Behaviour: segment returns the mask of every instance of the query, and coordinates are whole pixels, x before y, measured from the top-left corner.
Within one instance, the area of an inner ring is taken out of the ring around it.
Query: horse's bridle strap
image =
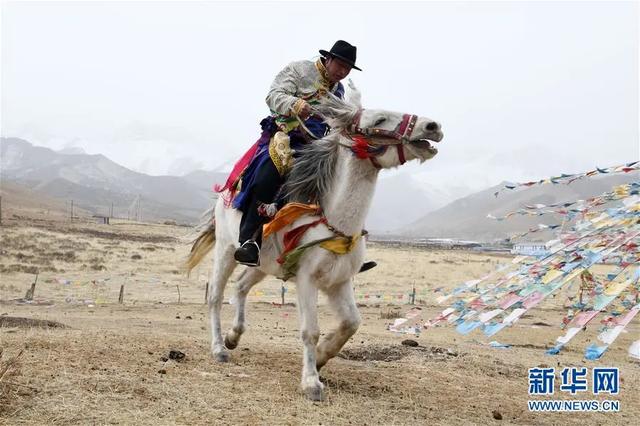
[[[397,143],[391,143],[387,145],[401,143],[409,139],[415,127],[418,117],[417,115],[403,114],[403,118],[400,124],[393,131],[374,127],[364,128],[360,127],[360,122],[363,110],[359,110],[356,114],[351,124],[348,129],[348,133],[369,136],[386,137],[398,141]]]
[[[382,168],[375,157],[384,154],[388,145],[395,145],[398,153],[399,161],[402,166],[406,161],[403,144],[408,141],[415,127],[418,117],[417,115],[403,114],[403,119],[396,129],[392,131],[378,128],[360,128],[360,122],[363,110],[359,109],[355,116],[345,135],[355,141],[354,135],[363,135],[358,137],[360,143],[366,141],[368,148],[366,158],[369,158],[374,167],[378,169]],[[390,138],[395,142],[385,144],[383,143],[372,143],[366,138],[361,137],[364,136],[370,136]],[[359,153],[355,153],[360,157]]]

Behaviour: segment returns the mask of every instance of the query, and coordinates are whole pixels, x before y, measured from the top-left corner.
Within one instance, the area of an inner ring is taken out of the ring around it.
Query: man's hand
[[[305,101],[302,102],[304,102],[301,107],[298,115],[301,119],[306,120],[310,116],[312,112],[311,107],[312,106]]]
[[[291,109],[293,115],[298,117],[302,120],[306,120],[312,113],[312,106],[303,99],[298,99],[295,103]]]

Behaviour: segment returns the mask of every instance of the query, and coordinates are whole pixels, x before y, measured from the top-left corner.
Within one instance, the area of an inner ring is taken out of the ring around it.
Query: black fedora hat
[[[326,57],[334,57],[343,61],[350,65],[353,68],[357,70],[362,71],[360,68],[355,65],[356,57],[356,52],[357,48],[349,43],[343,40],[337,40],[333,46],[330,51],[323,50],[319,50],[320,54]]]

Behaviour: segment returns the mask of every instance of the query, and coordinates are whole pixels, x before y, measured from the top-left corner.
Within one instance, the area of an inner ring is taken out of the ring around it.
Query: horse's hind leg
[[[351,279],[343,284],[335,288],[335,291],[327,294],[330,307],[337,315],[340,322],[337,328],[326,335],[317,347],[317,368],[319,369],[326,364],[327,361],[335,356],[349,339],[357,330],[360,324],[361,320],[356,304]]]
[[[234,245],[225,246],[217,242],[214,248],[213,269],[211,279],[209,285],[209,296],[208,305],[212,337],[211,348],[212,354],[217,361],[226,363],[229,359],[229,353],[224,346],[222,336],[220,316],[224,295],[224,291],[226,284],[236,265],[233,255],[234,249]]]
[[[266,274],[255,268],[247,268],[238,280],[236,287],[236,292],[235,296],[236,300],[236,313],[233,325],[225,337],[224,343],[227,349],[235,349],[239,342],[241,336],[245,330],[245,307],[247,296],[251,288],[265,277]]]

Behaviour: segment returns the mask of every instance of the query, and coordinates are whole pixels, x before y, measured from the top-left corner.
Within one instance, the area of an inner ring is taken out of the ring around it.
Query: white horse
[[[355,91],[351,98],[356,101],[347,102],[331,96],[325,98],[315,112],[324,117],[333,130],[327,136],[308,145],[299,153],[283,189],[288,195],[289,201],[315,202],[321,206],[327,225],[321,224],[307,230],[299,244],[303,244],[340,234],[354,236],[361,234],[374,192],[379,171],[384,168],[392,168],[414,159],[424,161],[433,157],[438,152],[429,141],[439,142],[443,137],[440,125],[431,119],[381,110],[362,109],[359,104],[359,93]],[[339,255],[318,246],[311,248],[301,257],[297,273],[291,280],[296,282],[301,335],[304,350],[301,386],[304,393],[312,400],[323,400],[323,385],[319,379],[318,370],[336,355],[358,328],[361,320],[356,304],[352,282],[363,262],[365,251],[365,238],[358,238],[349,253]],[[187,265],[190,269],[196,266],[213,246],[214,248],[213,266],[208,303],[212,337],[211,348],[214,358],[221,363],[229,360],[229,350],[235,348],[245,330],[245,304],[249,290],[267,275],[282,277],[282,267],[276,260],[281,253],[284,233],[296,227],[317,220],[318,217],[305,216],[264,240],[260,256],[260,266],[245,269],[239,277],[235,291],[236,313],[233,324],[223,341],[220,318],[225,285],[237,265],[233,254],[238,245],[238,236],[241,212],[218,202],[215,207],[215,219],[194,243]],[[339,325],[318,344],[320,333],[317,316],[317,298],[319,289],[326,294],[330,307],[339,318]]]

